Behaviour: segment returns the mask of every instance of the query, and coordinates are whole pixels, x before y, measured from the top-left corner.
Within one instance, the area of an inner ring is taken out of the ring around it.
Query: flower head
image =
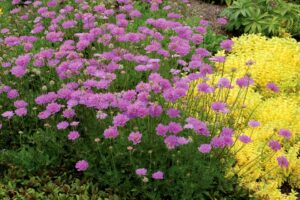
[[[289,164],[289,163],[286,157],[284,156],[279,156],[278,158],[277,156],[277,161],[279,166],[282,168],[288,168]]]
[[[281,146],[279,142],[275,140],[270,140],[268,144],[271,149],[275,151],[277,151],[281,149]]]
[[[278,86],[274,83],[269,82],[266,86],[267,88],[276,93],[280,92],[279,91],[279,90]]]
[[[254,120],[250,120],[248,123],[248,126],[252,127],[256,127],[260,126],[260,122]]]
[[[129,136],[128,135],[128,140],[132,142],[133,142],[134,145],[139,144],[141,142],[142,134],[139,132],[131,132]]]
[[[160,180],[164,179],[164,173],[161,171],[156,171],[158,172],[154,172],[152,175],[152,178],[156,180]]]
[[[239,140],[242,142],[247,144],[248,143],[252,142],[251,138],[249,136],[245,135],[241,135],[240,137],[239,135]]]
[[[280,136],[281,136],[287,139],[291,139],[290,138],[292,134],[292,132],[290,130],[286,129],[280,129],[278,132]]]
[[[87,161],[85,160],[81,160],[77,162],[75,166],[75,167],[77,170],[78,171],[86,171],[88,169],[89,165]]]
[[[147,173],[147,169],[143,168],[138,168],[140,169],[136,169],[135,173],[139,176],[145,176]]]
[[[103,135],[104,133],[104,138],[107,139],[111,138],[115,138],[119,135],[118,131],[116,127],[109,127],[108,129],[104,130],[104,131]]]
[[[199,152],[204,153],[205,153],[205,154],[210,152],[212,148],[210,144],[201,144],[198,148]]]
[[[217,112],[224,113],[228,113],[229,111],[227,107],[227,104],[222,102],[213,102],[211,105],[212,110],[216,111]]]
[[[77,139],[77,137],[78,139],[80,135],[79,132],[75,131],[71,131],[68,135],[68,139],[73,141]]]

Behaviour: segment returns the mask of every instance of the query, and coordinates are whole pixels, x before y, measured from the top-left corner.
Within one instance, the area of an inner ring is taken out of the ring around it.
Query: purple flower
[[[228,22],[226,18],[220,17],[222,18],[217,18],[217,23],[221,25],[226,25]]]
[[[284,156],[279,156],[278,158],[277,156],[277,161],[279,166],[282,168],[288,168],[289,164],[289,163],[286,157]]]
[[[186,55],[190,52],[190,48],[189,41],[176,36],[172,37],[171,36],[171,41],[168,46],[168,47],[170,50],[175,52],[181,56],[185,56]]]
[[[290,130],[286,129],[280,129],[278,132],[280,136],[281,136],[287,139],[291,139],[290,138],[292,134],[292,132]]]
[[[267,84],[266,87],[276,93],[280,92],[279,91],[279,90],[278,86],[274,83],[271,83],[271,82]]]
[[[41,119],[46,119],[51,116],[51,112],[50,112],[46,110],[44,111],[43,111],[38,114],[38,118]]]
[[[250,120],[248,123],[248,126],[252,127],[256,127],[260,126],[260,122],[254,120]]]
[[[118,131],[116,127],[110,127],[104,131],[104,138],[107,139],[111,138],[115,138],[119,135]]]
[[[79,132],[75,131],[71,131],[68,135],[68,139],[73,141],[77,139],[77,137],[78,139],[80,135]]]
[[[145,176],[147,173],[147,169],[143,168],[138,168],[140,169],[136,169],[135,173],[139,176]]]
[[[12,111],[7,111],[3,113],[2,112],[1,116],[8,119],[12,118],[14,116],[14,112]]]
[[[182,126],[179,124],[175,122],[170,122],[168,125],[168,130],[170,133],[177,134],[183,130]]]
[[[240,135],[238,139],[242,142],[247,144],[248,143],[252,142],[251,138],[249,136],[245,135],[241,135],[241,137]]]
[[[62,32],[49,32],[48,34],[47,32],[46,38],[45,36],[46,40],[47,40],[51,42],[59,42],[63,41],[63,39],[64,33]]]
[[[175,149],[178,145],[177,138],[178,140],[177,136],[172,135],[170,136],[169,136],[164,139],[164,143],[165,143],[168,149]]]
[[[57,127],[59,130],[68,128],[69,127],[69,123],[66,121],[61,121],[63,122],[59,122],[57,125]]]
[[[224,63],[226,60],[227,59],[223,56],[216,56],[209,58],[210,61],[215,62]]]
[[[75,167],[77,170],[78,171],[86,171],[88,169],[89,165],[87,161],[85,160],[81,160],[77,162],[75,166]]]
[[[191,140],[184,137],[177,137],[177,143],[179,146],[182,145],[189,144],[187,143],[191,142]]]
[[[171,108],[167,111],[167,115],[171,118],[175,118],[180,116],[180,111],[176,109],[172,108]]]
[[[18,100],[14,102],[14,106],[17,108],[22,108],[27,107],[28,103],[23,100]]]
[[[206,83],[201,83],[200,85],[199,83],[197,87],[199,92],[208,93],[213,93],[214,92],[214,88],[209,85]]]
[[[164,173],[162,171],[158,171],[152,174],[152,178],[156,180],[160,180],[164,179]]]
[[[48,104],[48,105],[46,109],[48,111],[52,113],[52,114],[55,113],[59,112],[60,111],[62,106],[59,104],[55,103],[52,103]]]
[[[212,148],[211,144],[201,144],[198,148],[199,152],[200,152],[205,154],[210,152]]]
[[[225,137],[232,137],[234,135],[234,131],[230,128],[224,127],[221,132],[220,135],[220,136]]]
[[[270,140],[268,144],[271,149],[275,151],[277,151],[281,149],[281,145],[278,141],[274,140]]]
[[[26,116],[27,114],[27,109],[25,108],[19,108],[15,110],[15,113],[16,115],[21,117],[22,116]]]
[[[217,87],[220,88],[233,88],[233,86],[231,86],[230,80],[226,78],[220,78],[217,84]]]
[[[206,26],[210,25],[209,24],[209,21],[205,20],[200,20],[199,25]]]
[[[200,48],[196,49],[196,54],[197,54],[202,57],[206,57],[211,55],[211,54],[207,49],[203,48]]]
[[[216,136],[212,138],[211,142],[211,146],[213,146],[215,148],[224,148],[226,145],[224,139],[223,141],[223,137],[218,137]]]
[[[223,40],[220,44],[220,46],[221,48],[227,50],[225,51],[230,51],[232,49],[232,45],[234,44],[232,40]]]
[[[71,118],[75,116],[76,115],[75,110],[71,109],[67,109],[63,111],[63,116],[66,118]]]
[[[132,142],[133,142],[134,145],[139,144],[141,142],[142,134],[139,132],[131,132],[128,137],[128,140]]]
[[[151,105],[149,108],[149,112],[150,116],[155,117],[159,117],[163,111],[163,108],[159,105]]]
[[[129,120],[129,119],[126,115],[122,114],[120,114],[116,115],[113,119],[113,122],[114,126],[125,126],[126,124]]]
[[[156,128],[156,131],[157,135],[164,136],[165,136],[168,131],[169,127],[168,129],[168,126],[162,124],[158,124]]]
[[[184,128],[189,129],[193,129],[196,133],[200,135],[209,136],[210,134],[206,124],[203,122],[195,118],[190,117],[186,119],[187,124],[184,127]]]
[[[245,75],[245,76],[236,80],[236,84],[240,87],[242,88],[244,87],[248,87],[248,86],[253,84],[254,83],[253,78],[252,80],[249,76]]]
[[[13,89],[7,92],[7,96],[9,99],[13,99],[19,96],[19,94],[17,90]]]
[[[222,102],[213,102],[211,105],[212,110],[216,111],[217,112],[224,113],[228,113],[229,111],[227,108],[227,104]]]
[[[64,22],[63,21],[62,27],[65,29],[69,29],[74,27],[77,23],[77,22],[73,20],[69,20]]]

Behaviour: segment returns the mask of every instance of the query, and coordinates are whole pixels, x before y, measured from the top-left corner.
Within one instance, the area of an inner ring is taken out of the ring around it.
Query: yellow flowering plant
[[[233,45],[230,51],[224,50],[217,53],[216,58],[225,57],[223,62],[213,62],[218,75],[198,79],[190,84],[190,96],[194,97],[194,101],[188,102],[190,112],[199,118],[203,119],[202,113],[208,113],[205,118],[215,122],[216,126],[222,126],[227,125],[234,128],[235,133],[235,141],[229,151],[236,158],[236,163],[228,169],[228,177],[237,176],[241,186],[246,188],[253,192],[256,198],[269,200],[278,199],[296,200],[300,186],[300,172],[299,168],[300,160],[298,156],[300,149],[300,98],[299,94],[300,90],[300,44],[291,38],[275,38],[269,39],[259,35],[252,34],[233,39]],[[224,116],[218,119],[214,112],[209,112],[211,102],[222,100],[227,104],[230,111]],[[240,77],[249,77],[254,80],[254,84],[244,87],[240,87]],[[232,88],[227,90],[219,87],[220,81],[225,78],[230,81]],[[252,140],[246,143],[240,141],[240,136],[249,136]],[[208,100],[207,104],[200,103]],[[282,158],[287,158],[288,162]]]

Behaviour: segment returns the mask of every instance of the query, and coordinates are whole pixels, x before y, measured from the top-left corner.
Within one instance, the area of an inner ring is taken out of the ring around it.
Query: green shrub
[[[232,31],[232,30],[236,30],[247,33],[261,33],[268,36],[276,35],[280,35],[284,31],[290,32],[293,35],[300,35],[299,28],[298,28],[300,21],[300,6],[280,0],[258,0],[254,1],[250,0],[238,0],[233,2],[233,4],[224,10],[222,14],[228,17],[229,21],[227,28]]]

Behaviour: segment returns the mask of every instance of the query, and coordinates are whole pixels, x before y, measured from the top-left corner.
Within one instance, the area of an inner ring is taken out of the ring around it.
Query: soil
[[[189,14],[193,16],[198,16],[202,18],[211,22],[211,25],[214,31],[214,32],[225,35],[231,36],[232,34],[226,31],[226,30],[216,23],[218,16],[219,18],[221,13],[226,7],[226,5],[217,5],[204,2],[200,0],[190,0],[190,12]]]

